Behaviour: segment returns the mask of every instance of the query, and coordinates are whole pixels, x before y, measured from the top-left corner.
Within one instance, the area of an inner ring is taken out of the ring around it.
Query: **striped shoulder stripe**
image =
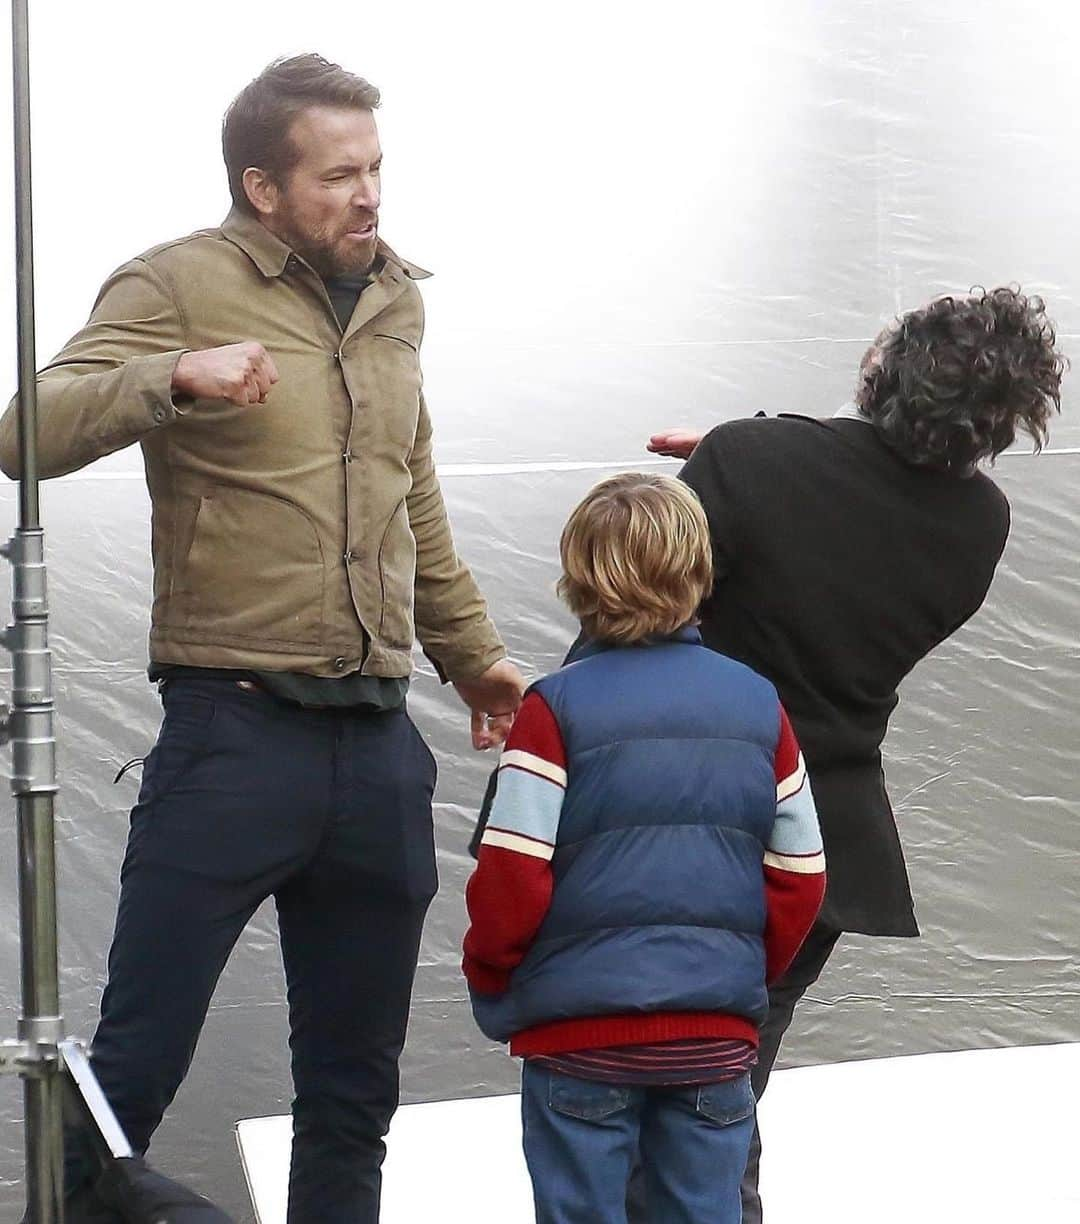
[[[793,772],[777,784],[777,802],[781,802],[801,790],[806,780],[806,769],[803,757],[800,752],[797,765]]]
[[[825,860],[823,851],[818,851],[811,854],[801,855],[781,854],[771,851],[766,851],[763,860],[764,866],[799,874],[819,874],[825,871]]]
[[[545,860],[553,858],[554,848],[551,844],[501,829],[494,829],[489,826],[482,835],[481,844],[512,851]]]
[[[499,766],[500,770],[510,767],[517,768],[544,778],[565,789],[567,784],[567,774],[565,769],[539,756],[520,749],[511,749],[503,752]]]

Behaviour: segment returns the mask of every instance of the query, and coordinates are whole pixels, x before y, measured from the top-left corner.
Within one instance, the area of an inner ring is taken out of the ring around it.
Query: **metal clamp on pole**
[[[13,601],[14,623],[3,633],[2,642],[13,656],[13,684],[12,709],[7,720],[7,737],[13,744],[12,790],[17,795],[56,793],[55,740],[53,726],[51,659],[48,643],[48,612],[43,529],[39,526],[30,529],[20,528],[0,552],[13,565]]]
[[[18,1039],[0,1041],[0,1074],[16,1074],[26,1078],[34,1078],[40,1076],[48,1067],[50,1071],[56,1062],[55,1054],[44,1053],[36,1042]]]

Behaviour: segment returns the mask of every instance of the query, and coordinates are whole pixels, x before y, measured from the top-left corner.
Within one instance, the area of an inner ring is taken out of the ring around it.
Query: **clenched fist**
[[[197,398],[223,399],[239,406],[264,403],[271,388],[279,377],[275,364],[265,348],[258,342],[247,341],[183,354],[176,365],[172,380],[173,393]]]

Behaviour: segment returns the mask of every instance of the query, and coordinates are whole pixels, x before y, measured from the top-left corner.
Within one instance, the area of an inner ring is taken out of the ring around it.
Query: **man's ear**
[[[258,167],[248,167],[243,171],[242,182],[244,191],[252,207],[262,216],[271,216],[277,208],[279,197],[278,189],[268,173]]]

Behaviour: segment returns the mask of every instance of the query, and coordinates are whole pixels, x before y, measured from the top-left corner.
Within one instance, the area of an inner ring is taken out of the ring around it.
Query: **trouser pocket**
[[[188,768],[198,760],[206,750],[216,711],[214,699],[202,693],[170,686],[166,691],[164,701],[165,711],[157,739],[144,763],[138,802],[141,807],[161,801],[178,783]]]
[[[754,1113],[755,1103],[749,1074],[745,1074],[736,1079],[701,1086],[697,1092],[696,1112],[716,1125],[727,1126],[745,1119]]]
[[[592,1081],[551,1072],[550,1076],[548,1102],[551,1109],[566,1116],[586,1121],[595,1121],[610,1117],[628,1108],[631,1100],[630,1091],[627,1087]]]

